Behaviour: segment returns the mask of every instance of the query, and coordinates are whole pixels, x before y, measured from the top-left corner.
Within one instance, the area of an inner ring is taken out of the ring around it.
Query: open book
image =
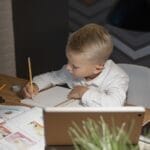
[[[10,119],[11,119],[27,111],[31,109],[31,108],[24,106],[20,106],[6,105],[0,105],[0,124],[4,123]]]
[[[62,107],[82,107],[82,105],[81,105],[79,100],[68,100],[67,98],[68,92],[69,94],[70,89],[58,86],[56,86],[46,90],[39,93],[35,96],[34,95],[33,99],[25,99],[21,100],[21,103],[33,106],[36,106],[44,108],[48,106],[55,107],[61,106]]]
[[[1,123],[0,126],[0,150],[39,150],[43,150],[45,145],[44,139],[44,135],[43,118],[42,109],[38,107],[34,107],[30,109],[21,114],[14,117],[8,120],[4,123]]]

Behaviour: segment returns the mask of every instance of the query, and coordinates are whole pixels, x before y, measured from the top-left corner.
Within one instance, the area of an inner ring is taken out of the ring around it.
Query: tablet
[[[48,107],[44,109],[43,108],[44,125],[45,137],[45,141],[46,145],[72,145],[72,142],[70,137],[69,136],[68,131],[69,127],[71,127],[73,121],[77,123],[81,128],[82,124],[82,120],[86,120],[89,118],[94,119],[92,120],[99,121],[101,116],[110,128],[114,123],[116,127],[121,127],[122,124],[125,123],[125,131],[128,131],[134,123],[134,126],[131,132],[130,137],[131,140],[133,144],[139,143],[138,142],[141,131],[141,128],[143,124],[143,121],[145,109],[142,107],[131,106],[127,106],[125,107],[75,107]]]

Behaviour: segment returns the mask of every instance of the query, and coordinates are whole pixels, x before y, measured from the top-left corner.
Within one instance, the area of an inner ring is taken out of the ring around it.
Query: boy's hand
[[[25,98],[32,98],[32,96],[36,95],[39,91],[39,89],[37,85],[33,83],[33,90],[30,83],[27,83],[22,90],[22,96]]]
[[[81,99],[83,94],[88,90],[88,88],[84,86],[75,86],[68,95],[68,98],[71,99]]]

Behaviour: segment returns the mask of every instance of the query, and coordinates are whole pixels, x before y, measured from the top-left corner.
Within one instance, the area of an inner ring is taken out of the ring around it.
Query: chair
[[[127,95],[127,104],[137,105],[139,106],[143,106],[147,108],[150,108],[150,68],[142,66],[130,64],[126,64],[121,63],[117,64],[123,69],[124,69],[127,74],[128,74],[130,79],[128,92]]]

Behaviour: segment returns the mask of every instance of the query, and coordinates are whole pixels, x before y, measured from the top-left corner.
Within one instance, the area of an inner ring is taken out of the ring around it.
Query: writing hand
[[[39,91],[39,89],[37,85],[35,84],[33,84],[33,88],[32,88],[30,83],[27,83],[22,90],[22,96],[25,98],[32,98],[34,94],[35,96]]]

